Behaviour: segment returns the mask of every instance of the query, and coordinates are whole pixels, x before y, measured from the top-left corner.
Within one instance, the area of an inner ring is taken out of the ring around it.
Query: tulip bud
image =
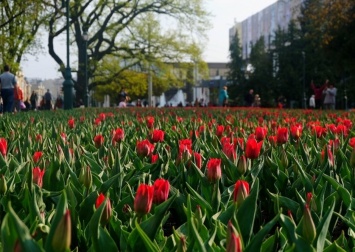
[[[242,175],[244,175],[247,170],[247,160],[245,156],[246,155],[241,155],[243,156],[240,156],[237,167],[238,172]]]
[[[84,185],[87,190],[91,187],[92,183],[92,175],[91,170],[89,166],[85,167],[87,168],[84,167],[81,169],[79,177],[79,181]]]
[[[207,177],[210,182],[214,183],[218,181],[221,177],[222,176],[221,169],[221,159],[216,158],[212,158],[208,161],[207,166]]]
[[[203,224],[203,216],[202,211],[200,205],[198,205],[196,206],[195,215],[195,222],[197,230],[199,231]]]
[[[177,252],[183,252],[187,251],[186,238],[183,236],[180,237],[180,242],[176,245],[178,246],[177,248]]]
[[[5,194],[7,190],[7,182],[5,177],[3,176],[5,175],[1,175],[0,180],[0,194]]]
[[[282,149],[281,154],[281,163],[285,169],[286,167],[287,169],[288,165],[289,161],[288,160],[287,155],[284,149],[283,151]]]
[[[308,204],[306,204],[304,208],[303,217],[303,222],[302,233],[304,238],[311,243],[312,243],[316,236],[316,229],[312,218],[310,209]]]
[[[70,212],[68,209],[58,224],[55,231],[53,236],[52,245],[53,251],[58,252],[66,251],[70,249],[71,239],[71,223]]]
[[[109,220],[112,214],[112,212],[111,203],[109,198],[107,198],[107,202],[104,210],[103,211],[101,218],[101,223],[104,227]],[[104,202],[106,198],[105,197],[101,192],[100,194],[96,200],[95,205],[96,209]]]
[[[238,180],[235,185],[234,194],[234,203],[235,201],[238,205],[242,204],[245,199],[245,198],[249,196],[249,184],[247,181],[239,180]]]
[[[237,231],[233,225],[231,221],[229,221],[227,227],[227,236],[226,241],[227,247],[226,251],[234,252],[235,251],[242,251],[242,245],[240,236]]]
[[[146,214],[149,213],[153,202],[154,191],[154,187],[144,184],[140,184],[137,190],[136,195],[134,201],[134,209],[137,214],[141,216]]]

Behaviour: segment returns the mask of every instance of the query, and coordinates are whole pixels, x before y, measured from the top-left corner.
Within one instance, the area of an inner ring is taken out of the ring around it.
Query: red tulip
[[[150,116],[149,115],[146,119],[146,123],[147,127],[151,129],[152,127],[153,129],[154,123],[154,117]]]
[[[153,203],[158,204],[162,203],[162,202],[166,201],[169,195],[170,185],[169,181],[164,179],[157,179],[154,183],[153,185],[154,189]]]
[[[202,165],[202,158],[200,153],[196,152],[194,152],[194,163],[196,164],[197,168],[201,169]]]
[[[136,195],[134,201],[134,209],[137,214],[141,216],[146,214],[150,212],[153,201],[154,192],[154,188],[155,187],[144,184],[140,184],[137,190]]]
[[[267,129],[263,127],[257,127],[255,130],[255,136],[257,141],[261,141],[264,140],[267,134]]]
[[[292,137],[296,140],[297,140],[301,137],[302,133],[302,126],[298,125],[293,125],[295,126],[291,126],[290,130]]]
[[[36,141],[38,142],[42,142],[42,135],[41,134],[37,134],[36,137]]]
[[[151,157],[151,162],[152,164],[156,163],[159,159],[159,155],[157,154],[152,154]]]
[[[100,113],[98,117],[101,121],[103,121],[107,118],[106,117],[105,113]]]
[[[242,180],[238,180],[235,185],[234,194],[234,202],[236,202],[239,206],[245,199],[245,198],[249,196],[249,183],[246,181]]]
[[[255,159],[259,157],[261,148],[263,143],[263,141],[257,142],[255,138],[250,138],[247,140],[246,147],[245,156],[250,159]]]
[[[349,139],[349,145],[354,148],[355,144],[355,137],[353,137]]]
[[[33,179],[33,183],[37,184],[40,188],[42,187],[43,183],[43,177],[45,172],[44,168],[42,171],[39,167],[35,167],[34,169],[33,167],[32,173]]]
[[[40,151],[38,151],[34,153],[33,158],[34,163],[38,163],[38,162],[42,156],[44,154]]]
[[[104,142],[104,138],[100,133],[98,136],[97,134],[94,138],[95,146],[98,148],[102,146]]]
[[[111,203],[109,198],[107,198],[107,202],[104,210],[103,211],[101,218],[101,224],[104,225],[108,222],[112,214],[112,212]],[[105,201],[106,197],[101,193],[100,194],[97,198],[95,203],[95,207],[96,209]]]
[[[316,134],[317,138],[321,138],[321,137],[326,135],[326,128],[324,128],[321,126],[315,125],[317,126],[313,126],[312,131],[312,132]]]
[[[276,146],[277,142],[277,136],[269,136],[268,139],[270,144],[274,146]]]
[[[124,135],[125,137],[124,130],[120,128],[118,128],[113,131],[113,136],[112,141],[115,142],[113,143],[118,142],[118,143],[124,140]]]
[[[231,234],[230,242],[227,245],[226,252],[242,252],[242,245],[240,237],[233,233],[234,234]]]
[[[277,131],[277,143],[280,144],[285,144],[288,140],[289,136],[288,129],[286,128],[279,128]]]
[[[68,120],[68,127],[72,129],[75,127],[75,120],[72,118]]]
[[[162,142],[164,141],[164,131],[157,129],[153,130],[153,131],[151,139],[153,143]]]
[[[221,159],[216,158],[212,158],[208,161],[207,166],[207,177],[209,181],[213,183],[218,181],[221,177],[222,173],[221,172]]]
[[[220,138],[222,137],[225,129],[226,128],[222,125],[218,125],[216,129],[216,136]]]
[[[237,157],[236,154],[236,149],[234,145],[235,144],[228,143],[224,143],[223,148],[222,146],[222,150],[227,157],[234,162],[235,162]]]
[[[0,153],[5,157],[7,153],[7,140],[4,138],[0,138]]]
[[[149,142],[149,140],[143,140],[141,141],[137,141],[136,145],[136,149],[137,155],[141,157],[145,157],[149,156],[153,153],[154,149],[154,145]]]

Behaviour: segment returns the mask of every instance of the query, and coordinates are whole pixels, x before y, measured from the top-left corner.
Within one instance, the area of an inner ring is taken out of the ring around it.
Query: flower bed
[[[329,113],[318,111],[298,110],[195,108],[186,109],[168,108],[160,109],[128,108],[124,109],[97,109],[28,113],[4,116],[0,122],[0,139],[1,247],[3,251],[217,251],[349,251],[354,247],[355,227],[353,192],[355,188],[355,134],[353,125],[354,114],[340,111]]]

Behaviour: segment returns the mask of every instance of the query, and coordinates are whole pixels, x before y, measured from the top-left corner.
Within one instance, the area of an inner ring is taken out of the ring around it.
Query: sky
[[[240,22],[252,15],[260,11],[266,7],[276,2],[278,0],[205,0],[205,4],[207,11],[211,13],[211,22],[213,26],[207,33],[208,37],[208,41],[206,45],[203,57],[206,62],[228,62],[229,35],[229,29],[232,28],[235,22]],[[21,65],[25,77],[30,78],[50,79],[62,77],[58,70],[58,66],[45,49],[44,51],[34,56],[28,55],[24,55],[26,60]],[[64,60],[66,57],[65,36],[62,41],[57,44],[56,47],[60,48],[60,55]],[[46,42],[44,38],[44,47],[46,47]]]

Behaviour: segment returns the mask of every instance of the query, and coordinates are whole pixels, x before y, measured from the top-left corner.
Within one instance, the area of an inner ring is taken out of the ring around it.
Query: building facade
[[[261,36],[264,36],[266,45],[268,48],[273,40],[274,33],[279,27],[286,31],[291,20],[296,20],[300,13],[301,6],[304,0],[278,0],[278,1],[255,14],[249,17],[243,21],[234,25],[229,31],[230,41],[231,43],[231,38],[237,30],[239,36],[242,48],[242,55],[243,59],[247,59],[249,57],[251,50],[251,45],[255,43]]]

